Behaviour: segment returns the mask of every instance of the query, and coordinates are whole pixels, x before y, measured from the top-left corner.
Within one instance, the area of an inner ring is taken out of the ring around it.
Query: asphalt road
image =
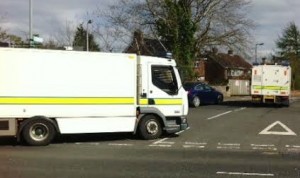
[[[15,144],[13,139],[8,138],[0,139],[0,178],[29,178],[42,177],[46,178],[61,177],[150,177],[265,177],[300,177],[300,101],[294,101],[289,108],[269,105],[263,105],[253,106],[249,101],[228,101],[221,105],[209,105],[191,109],[189,116],[190,129],[183,132],[156,140],[148,141],[141,140],[129,134],[119,134],[75,135],[59,137],[54,144],[44,147],[29,147]]]

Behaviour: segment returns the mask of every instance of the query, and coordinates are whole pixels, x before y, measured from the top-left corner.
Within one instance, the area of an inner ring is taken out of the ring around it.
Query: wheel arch
[[[139,107],[138,110],[139,114],[137,118],[137,122],[136,122],[134,130],[134,134],[136,134],[138,127],[143,117],[145,117],[147,115],[153,115],[157,116],[157,117],[161,123],[163,128],[164,127],[167,125],[167,120],[165,116],[156,108],[152,107]]]
[[[33,120],[36,120],[41,119],[46,120],[51,123],[54,127],[56,132],[59,133],[60,133],[60,129],[59,129],[58,125],[55,120],[44,116],[34,116],[32,117],[24,120],[24,122],[23,120],[19,126],[17,134],[17,140],[20,141],[21,135],[22,132],[24,128],[27,124]]]

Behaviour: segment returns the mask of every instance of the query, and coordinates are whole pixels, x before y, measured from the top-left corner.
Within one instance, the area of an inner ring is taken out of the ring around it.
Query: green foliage
[[[299,29],[294,22],[290,22],[287,27],[284,28],[282,35],[276,42],[277,47],[280,49],[280,54],[279,54],[281,59],[287,60],[290,62],[292,70],[292,89],[300,89],[300,33]]]
[[[192,20],[192,8],[190,3],[187,3],[187,0],[181,0],[177,1],[169,0],[165,0],[167,16],[166,19],[158,19],[156,22],[156,26],[158,33],[158,35],[162,37],[162,40],[166,42],[166,46],[173,50],[172,51],[174,58],[177,60],[178,66],[185,70],[184,72],[187,78],[191,78],[194,74],[192,68],[193,64],[193,60],[195,52],[194,49],[195,43],[195,39],[194,37],[197,29],[195,25]]]
[[[86,43],[86,37],[87,31],[83,28],[83,24],[80,24],[77,28],[74,39],[73,44],[74,47],[83,47],[83,49],[85,52],[87,48]],[[89,51],[100,51],[100,49],[98,45],[95,41],[94,39],[94,35],[89,33]]]
[[[277,47],[281,50],[281,54],[282,56],[286,56],[290,54],[296,54],[297,57],[300,57],[300,33],[299,29],[294,22],[291,22],[284,28],[282,36],[280,37],[279,38],[276,42]]]

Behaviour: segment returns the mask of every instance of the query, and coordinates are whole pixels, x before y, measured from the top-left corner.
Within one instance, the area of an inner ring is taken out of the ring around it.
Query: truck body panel
[[[177,121],[168,122],[169,118],[176,118],[186,119],[188,111],[187,104],[187,94],[181,86],[180,78],[174,60],[154,57],[140,56],[133,54],[65,51],[28,49],[22,49],[0,48],[0,135],[7,135],[5,129],[1,130],[9,123],[11,131],[9,135],[17,134],[20,123],[24,120],[39,116],[53,119],[57,124],[60,134],[69,133],[135,132],[138,122],[137,112],[142,111],[146,112],[147,108],[155,108],[158,113],[146,113],[161,115],[165,127],[179,125],[178,131],[187,127],[187,123],[181,128]],[[173,72],[172,76],[168,75],[165,81],[171,80],[175,82],[176,93],[168,93],[152,85],[153,70],[152,65],[162,67]],[[6,122],[1,124],[1,120]]]
[[[267,102],[283,104],[285,103],[289,103],[290,94],[291,86],[291,67],[289,66],[277,65],[260,65],[256,66],[253,66],[252,73],[251,93],[253,101],[255,101],[265,103]]]

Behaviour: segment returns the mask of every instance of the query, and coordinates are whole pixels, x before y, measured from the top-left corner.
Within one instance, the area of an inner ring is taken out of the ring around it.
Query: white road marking
[[[165,140],[170,139],[168,137],[166,138],[164,138],[157,141],[153,143],[154,145],[161,144],[174,144],[174,142],[165,142]]]
[[[216,172],[216,174],[221,175],[233,175],[248,176],[261,176],[270,177],[274,177],[274,174],[268,173],[253,173],[237,172],[229,172],[220,171]]]
[[[240,108],[233,110],[228,111],[214,116],[207,118],[207,120],[209,120],[217,118],[222,116],[225,115],[229,114],[229,113],[241,111],[247,108],[245,107],[241,107],[243,108]]]
[[[287,145],[285,146],[288,151],[291,152],[300,152],[300,146],[298,145]]]
[[[268,126],[259,133],[259,134],[270,135],[290,135],[294,136],[298,135],[285,125],[279,121],[277,121]],[[276,125],[280,125],[285,131],[269,131]]]
[[[242,108],[235,109],[234,112],[242,111],[242,110],[246,109],[246,107],[242,107]]]
[[[185,144],[190,145],[207,145],[207,143],[203,142],[197,143],[199,142],[185,142]]]
[[[271,144],[251,144],[252,149],[255,150],[264,150],[277,151],[277,147],[276,149],[275,145]]]
[[[184,142],[186,143],[182,146],[185,148],[198,148],[202,149],[206,147],[205,146],[207,145],[207,143],[203,142],[198,143],[200,142]]]
[[[205,146],[191,145],[183,145],[184,148],[197,148],[204,149],[205,147]]]
[[[133,146],[133,144],[124,144],[114,143],[110,143],[107,145],[114,146]]]
[[[209,118],[206,119],[209,120],[214,119],[219,117],[230,113],[234,111],[229,111],[222,113],[211,117]]]
[[[300,146],[298,145],[286,145],[286,148],[299,148],[300,150]]]
[[[175,134],[179,135],[184,132],[190,129],[190,127],[189,127],[185,130],[183,130],[176,133]]]
[[[275,145],[273,144],[251,144],[251,146],[265,147],[275,147]]]
[[[238,143],[218,143],[217,149],[233,149],[231,150],[236,149],[240,149],[240,144]]]
[[[161,144],[157,145],[158,144],[155,145],[153,144],[148,146],[153,147],[171,147],[173,145],[165,145]]]
[[[152,144],[152,145],[165,144],[173,144],[176,142],[167,142],[166,140],[170,139],[170,137],[166,137],[166,138],[161,139],[153,143]],[[185,131],[189,130],[191,128],[189,127],[185,130],[183,130],[176,133],[175,134],[179,135]]]
[[[240,146],[240,144],[238,143],[218,143],[218,145],[227,146]]]

